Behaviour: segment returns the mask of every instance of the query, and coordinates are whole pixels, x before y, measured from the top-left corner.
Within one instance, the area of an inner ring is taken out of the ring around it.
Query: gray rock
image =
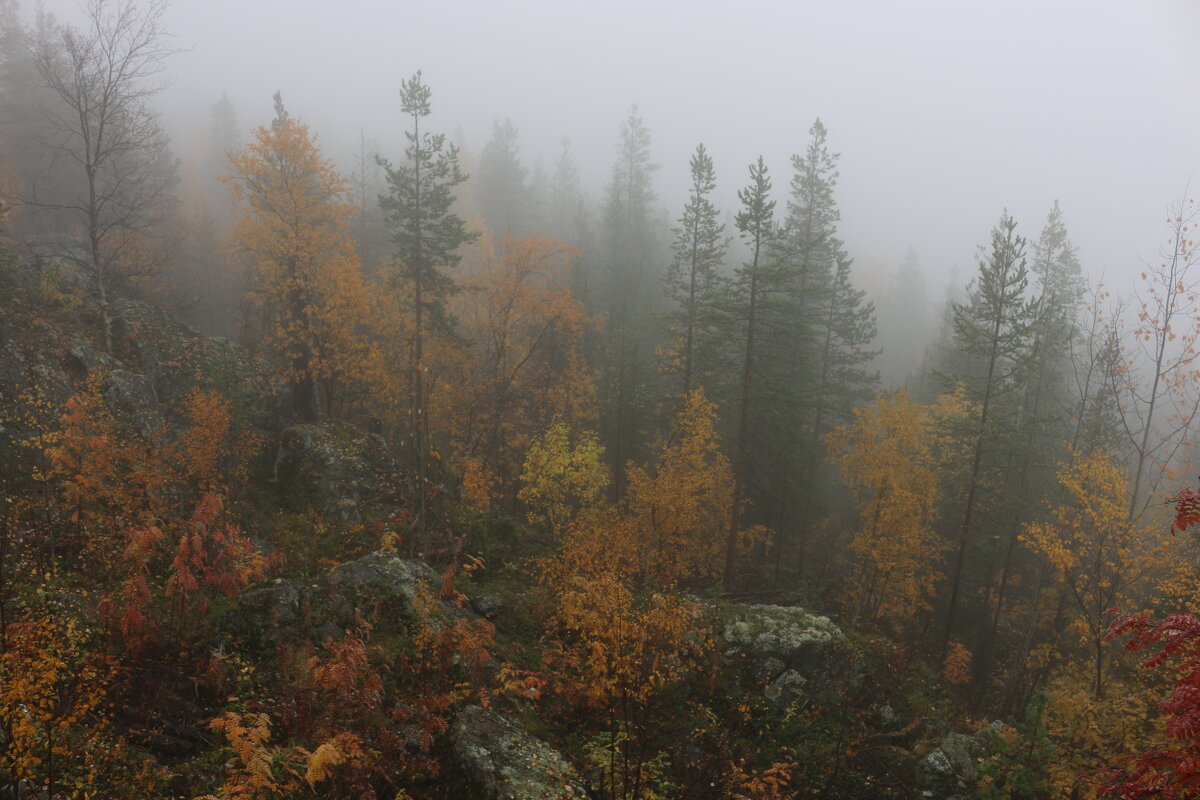
[[[121,369],[124,365],[119,361],[96,349],[90,343],[78,338],[70,347],[68,354],[85,373],[106,373],[116,369]]]
[[[812,614],[801,608],[766,605],[744,605],[731,608],[722,628],[722,636],[729,648],[727,656],[748,656],[755,680],[764,685],[766,695],[780,704],[789,703],[805,694],[818,693],[846,677],[845,659],[838,655],[846,640],[842,631],[826,617]]]
[[[467,706],[458,714],[451,732],[453,749],[467,776],[489,800],[584,800],[586,796],[580,776],[561,754],[542,741],[530,735],[519,722],[506,715],[486,710],[476,706]]]
[[[770,659],[805,673],[805,667],[824,667],[826,658],[835,647],[845,642],[845,635],[828,617],[812,614],[801,608],[765,605],[737,606],[723,627],[723,639],[736,650],[745,652],[764,662]]]
[[[285,498],[296,504],[311,503],[333,518],[349,522],[361,522],[364,507],[398,498],[399,465],[380,436],[366,433],[344,421],[292,426],[283,431],[275,467],[276,475]]]
[[[326,642],[331,641],[340,641],[344,635],[344,631],[336,624],[330,620],[326,620],[321,628],[321,639]]]
[[[471,607],[476,613],[485,618],[492,619],[501,614],[508,607],[508,601],[501,595],[493,593],[476,596],[470,600]]]
[[[885,731],[897,730],[902,727],[902,722],[891,705],[884,705],[879,710],[878,714],[881,729]]]
[[[276,579],[249,587],[238,596],[238,606],[244,615],[260,623],[264,629],[275,629],[291,627],[299,620],[300,596],[296,588],[288,581],[281,579]]]
[[[965,800],[966,788],[955,772],[954,767],[945,752],[938,747],[931,751],[917,764],[915,772],[917,788],[922,797],[938,800]]]
[[[467,613],[452,603],[437,599],[438,576],[430,567],[422,562],[405,559],[390,553],[374,552],[360,559],[338,565],[331,570],[330,581],[339,593],[354,596],[360,606],[377,602],[384,614],[410,625],[420,621],[437,629],[442,620],[465,617]],[[433,599],[436,604],[435,617],[418,620],[415,603],[419,593]],[[339,610],[335,599],[335,614]]]
[[[1011,730],[1010,726],[1000,720],[994,720],[975,732],[974,737],[980,748],[981,752],[987,752],[991,750],[997,738],[1003,737],[1006,731]]]
[[[104,400],[110,411],[116,416],[131,423],[141,436],[148,441],[162,430],[164,422],[159,406],[159,400],[150,381],[143,375],[137,374],[124,369],[114,369],[107,374],[103,391]]]
[[[952,732],[944,737],[940,745],[941,751],[945,754],[958,778],[966,785],[973,786],[977,779],[977,759],[982,751],[979,741],[974,736]]]

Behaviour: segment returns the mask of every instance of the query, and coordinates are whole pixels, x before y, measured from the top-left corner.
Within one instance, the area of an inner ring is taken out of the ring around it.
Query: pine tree
[[[710,375],[713,367],[711,354],[714,317],[714,302],[721,268],[728,245],[723,223],[718,222],[718,212],[710,197],[716,186],[712,159],[701,143],[690,160],[691,184],[689,199],[674,231],[673,260],[667,273],[667,292],[677,306],[668,316],[674,341],[670,346],[668,370],[677,372],[681,387],[680,396],[686,398],[694,387],[703,384]]]
[[[454,280],[443,271],[457,265],[460,259],[458,248],[476,237],[466,229],[464,221],[453,212],[454,188],[468,177],[460,170],[457,147],[446,143],[444,134],[421,132],[421,121],[431,113],[431,91],[418,71],[411,79],[403,81],[400,92],[402,111],[411,117],[412,129],[406,132],[407,145],[403,162],[394,166],[383,158],[379,163],[384,167],[389,191],[379,199],[392,231],[394,283],[412,314],[406,343],[409,380],[409,446],[422,525],[427,502],[430,437],[427,408],[429,388],[424,378],[426,341],[433,336],[449,337],[453,330],[446,308],[447,297],[456,290]]]
[[[583,200],[579,170],[571,151],[570,139],[562,139],[560,156],[556,161],[550,185],[550,203],[549,234],[555,239],[577,245],[575,225],[580,204]]]
[[[1032,251],[1032,272],[1036,280],[1036,302],[1031,305],[1026,347],[1013,372],[1014,405],[1005,426],[1012,432],[1008,438],[1004,502],[1006,518],[990,563],[1000,563],[995,587],[989,585],[990,621],[977,648],[976,673],[980,679],[991,673],[998,646],[997,637],[1012,574],[1019,569],[1016,544],[1023,526],[1038,514],[1055,483],[1056,469],[1071,455],[1061,447],[1071,437],[1070,418],[1073,403],[1065,380],[1071,368],[1071,355],[1077,335],[1077,317],[1082,300],[1083,284],[1081,268],[1069,239],[1057,201]]]
[[[762,156],[750,168],[750,184],[738,192],[742,208],[735,217],[735,224],[749,250],[750,258],[737,272],[732,285],[734,318],[741,329],[738,341],[741,367],[738,395],[736,454],[733,465],[734,485],[733,504],[726,544],[723,581],[726,588],[733,587],[738,533],[743,526],[744,509],[750,480],[752,420],[759,411],[755,406],[761,369],[768,364],[763,356],[764,313],[769,308],[772,294],[778,295],[781,285],[779,270],[768,262],[767,254],[773,232],[775,201],[769,199],[771,182]]]
[[[1026,240],[1015,233],[1016,222],[1005,212],[992,232],[990,253],[979,260],[979,274],[969,288],[966,303],[953,303],[954,327],[958,347],[978,360],[981,370],[979,374],[960,376],[980,408],[972,435],[972,463],[967,477],[962,522],[959,528],[957,553],[950,575],[950,592],[943,646],[948,647],[953,632],[962,588],[964,566],[968,549],[977,525],[977,505],[984,476],[984,455],[992,446],[997,426],[995,418],[999,401],[1011,398],[1014,373],[1024,354],[1034,307],[1026,297],[1028,274],[1025,257]]]

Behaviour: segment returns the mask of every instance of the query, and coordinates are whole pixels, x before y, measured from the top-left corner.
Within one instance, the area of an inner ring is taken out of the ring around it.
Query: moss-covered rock
[[[509,716],[474,706],[467,706],[458,714],[451,732],[454,753],[466,775],[489,800],[580,800],[587,797],[578,774],[562,755],[544,742],[530,735],[520,723]]]
[[[400,467],[383,439],[344,422],[326,422],[291,426],[282,432],[275,468],[277,479],[285,501],[294,506],[313,505],[333,519],[346,522],[361,522],[366,507],[393,504],[399,500]]]

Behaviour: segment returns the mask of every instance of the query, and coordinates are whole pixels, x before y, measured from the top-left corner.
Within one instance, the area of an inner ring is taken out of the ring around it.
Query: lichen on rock
[[[544,742],[530,735],[518,721],[509,716],[471,705],[459,712],[451,732],[454,753],[467,776],[489,800],[583,800],[587,797],[580,776],[561,754]]]

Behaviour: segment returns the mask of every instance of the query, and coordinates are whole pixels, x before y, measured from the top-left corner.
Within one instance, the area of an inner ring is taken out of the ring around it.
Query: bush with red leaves
[[[1145,751],[1128,757],[1124,768],[1106,773],[1100,797],[1124,800],[1183,800],[1200,797],[1200,619],[1186,614],[1173,614],[1154,624],[1147,614],[1117,617],[1109,631],[1108,638],[1131,636],[1124,648],[1131,652],[1153,651],[1143,664],[1148,668],[1156,668],[1168,663],[1178,668],[1181,676],[1177,681],[1168,700],[1160,704],[1160,710],[1169,717],[1165,733],[1178,743],[1173,747]],[[1186,487],[1175,498],[1176,514],[1171,530],[1181,532],[1200,524],[1200,493]]]

